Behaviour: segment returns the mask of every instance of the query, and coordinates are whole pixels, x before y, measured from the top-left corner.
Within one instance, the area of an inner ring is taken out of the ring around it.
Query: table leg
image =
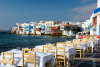
[[[69,67],[69,60],[67,60],[66,65],[66,67]]]
[[[84,59],[85,52],[84,51],[86,50],[83,50],[83,57]]]
[[[100,43],[97,43],[97,51],[98,49],[98,44]]]
[[[91,53],[93,53],[93,48],[92,46]]]
[[[74,60],[75,54],[73,54],[72,57],[72,65],[74,65]]]

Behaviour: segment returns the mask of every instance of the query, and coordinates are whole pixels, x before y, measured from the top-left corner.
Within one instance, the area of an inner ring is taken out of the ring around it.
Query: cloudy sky
[[[89,19],[93,12],[97,7],[97,0],[0,0],[0,30],[5,29],[9,29],[15,26],[16,23],[31,22],[43,20],[47,20],[47,21],[51,20],[52,21],[71,21],[75,22],[80,21],[84,21]]]

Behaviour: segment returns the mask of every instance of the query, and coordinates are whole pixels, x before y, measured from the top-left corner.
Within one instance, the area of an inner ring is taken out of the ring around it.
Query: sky
[[[37,21],[39,22],[40,20],[53,21],[71,21],[73,22],[84,21],[88,20],[94,11],[97,7],[97,0],[0,0],[0,30],[9,29],[10,29],[16,25],[16,23],[32,22]]]

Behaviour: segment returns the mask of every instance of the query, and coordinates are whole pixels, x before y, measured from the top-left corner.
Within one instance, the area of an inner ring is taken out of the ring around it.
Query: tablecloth
[[[38,61],[36,65],[36,67],[45,67],[45,63],[48,61],[52,62],[49,64],[54,65],[55,63],[55,59],[52,53],[45,53],[45,56],[44,53],[40,53],[36,52],[36,57],[37,59],[36,60]],[[16,50],[18,49],[12,49],[14,50],[6,51],[12,53],[13,51],[14,55],[14,61],[16,66],[22,66],[22,51]],[[32,63],[25,63],[25,66],[33,67],[34,64]],[[31,52],[29,53],[33,53],[35,52]],[[1,57],[2,59],[2,55],[1,53]]]

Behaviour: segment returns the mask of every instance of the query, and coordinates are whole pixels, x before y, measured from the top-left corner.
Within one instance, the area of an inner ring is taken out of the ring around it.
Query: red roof
[[[78,26],[76,25],[68,24],[70,25],[65,24],[62,26]]]

